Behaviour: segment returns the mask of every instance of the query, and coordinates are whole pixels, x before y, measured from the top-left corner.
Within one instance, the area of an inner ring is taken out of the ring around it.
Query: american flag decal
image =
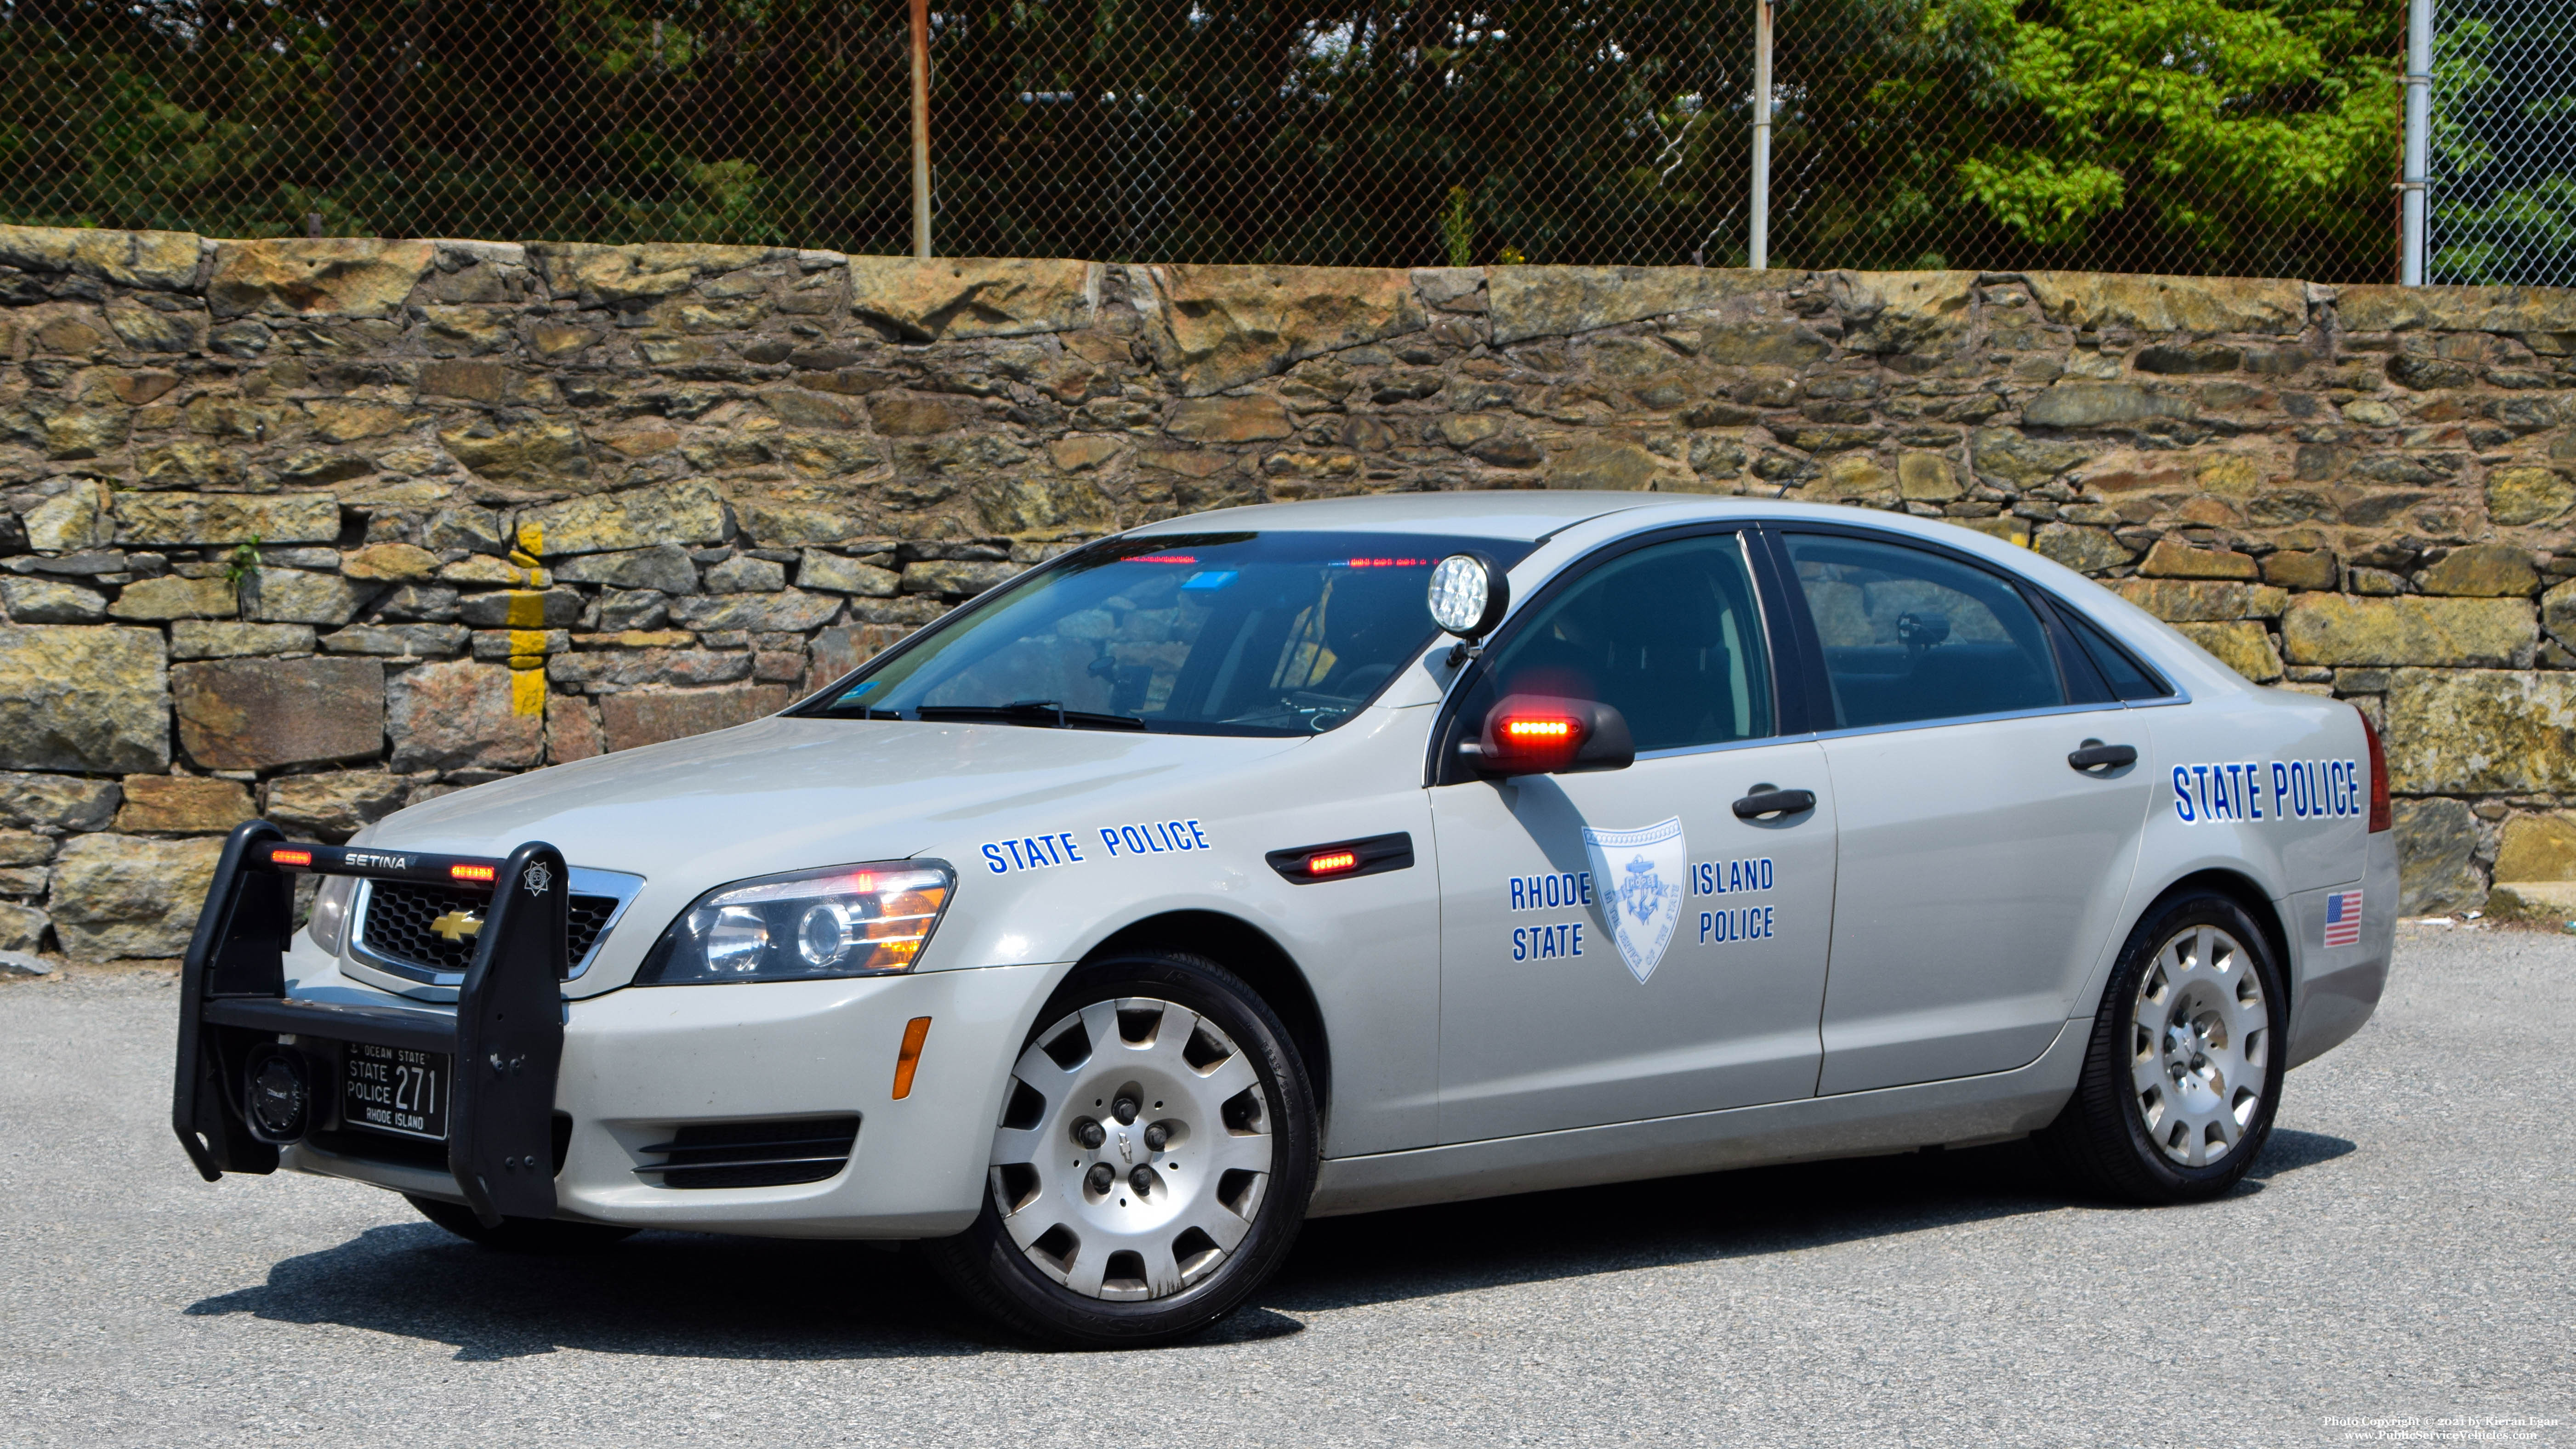
[[[2324,948],[2358,945],[2361,927],[2363,892],[2358,890],[2333,894],[2327,898],[2322,940]]]

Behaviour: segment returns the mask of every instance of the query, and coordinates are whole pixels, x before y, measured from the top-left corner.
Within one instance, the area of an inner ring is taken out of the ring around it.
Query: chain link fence
[[[2576,285],[2576,0],[2437,0],[2433,71],[2426,279],[2434,283]]]
[[[303,233],[770,243],[888,254],[910,250],[908,16],[892,0],[0,0],[0,221],[183,229],[238,238]],[[1390,0],[935,0],[929,19],[935,247],[943,254],[1373,266],[1529,262],[1743,265],[1751,228],[1753,0],[1555,0],[1470,6]],[[1768,261],[1776,267],[2061,268],[2387,280],[2395,273],[2401,17],[2308,0],[1787,0],[1777,7]]]

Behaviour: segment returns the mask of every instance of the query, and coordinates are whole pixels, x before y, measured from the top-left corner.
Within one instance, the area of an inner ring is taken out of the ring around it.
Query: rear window
[[[2016,588],[1997,575],[1919,548],[1838,536],[1791,533],[1784,538],[1821,645],[1839,728],[1855,728],[2013,712],[2065,704],[2066,695],[2044,624]]]
[[[2086,654],[2108,684],[2115,698],[2125,701],[2165,698],[2173,694],[2172,687],[2087,620],[2070,609],[2061,606],[2057,611]]]

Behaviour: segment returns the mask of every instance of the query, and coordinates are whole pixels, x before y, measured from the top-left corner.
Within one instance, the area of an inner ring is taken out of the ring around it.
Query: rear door
[[[1476,667],[1440,740],[1444,758],[1431,793],[1442,889],[1440,1137],[1452,1143],[1811,1096],[1820,1049],[1817,1028],[1833,899],[1835,795],[1814,740],[1782,738],[1762,603],[1745,540],[1733,532],[1705,532],[1610,547],[1530,605]],[[1640,754],[1625,770],[1490,780],[1476,776],[1455,753],[1497,699],[1518,692],[1607,701],[1627,718]],[[1812,791],[1813,807],[1752,820],[1735,815],[1734,802],[1770,788]]]
[[[2012,578],[1967,556],[1884,535],[1790,527],[1778,533],[1814,675],[1823,749],[1836,791],[1839,851],[1829,979],[1823,1004],[1821,1093],[1838,1093],[2006,1070],[2033,1061],[2057,1035],[2117,918],[2137,857],[2153,773],[2149,738],[2074,646],[2044,600]],[[2130,746],[2135,763],[2078,768],[2069,756],[2096,746]]]

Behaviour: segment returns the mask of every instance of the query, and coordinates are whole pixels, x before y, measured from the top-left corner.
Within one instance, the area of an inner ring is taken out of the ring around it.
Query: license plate
[[[349,1042],[343,1059],[342,1114],[347,1125],[433,1140],[447,1138],[447,1112],[452,1063],[451,1055]]]

